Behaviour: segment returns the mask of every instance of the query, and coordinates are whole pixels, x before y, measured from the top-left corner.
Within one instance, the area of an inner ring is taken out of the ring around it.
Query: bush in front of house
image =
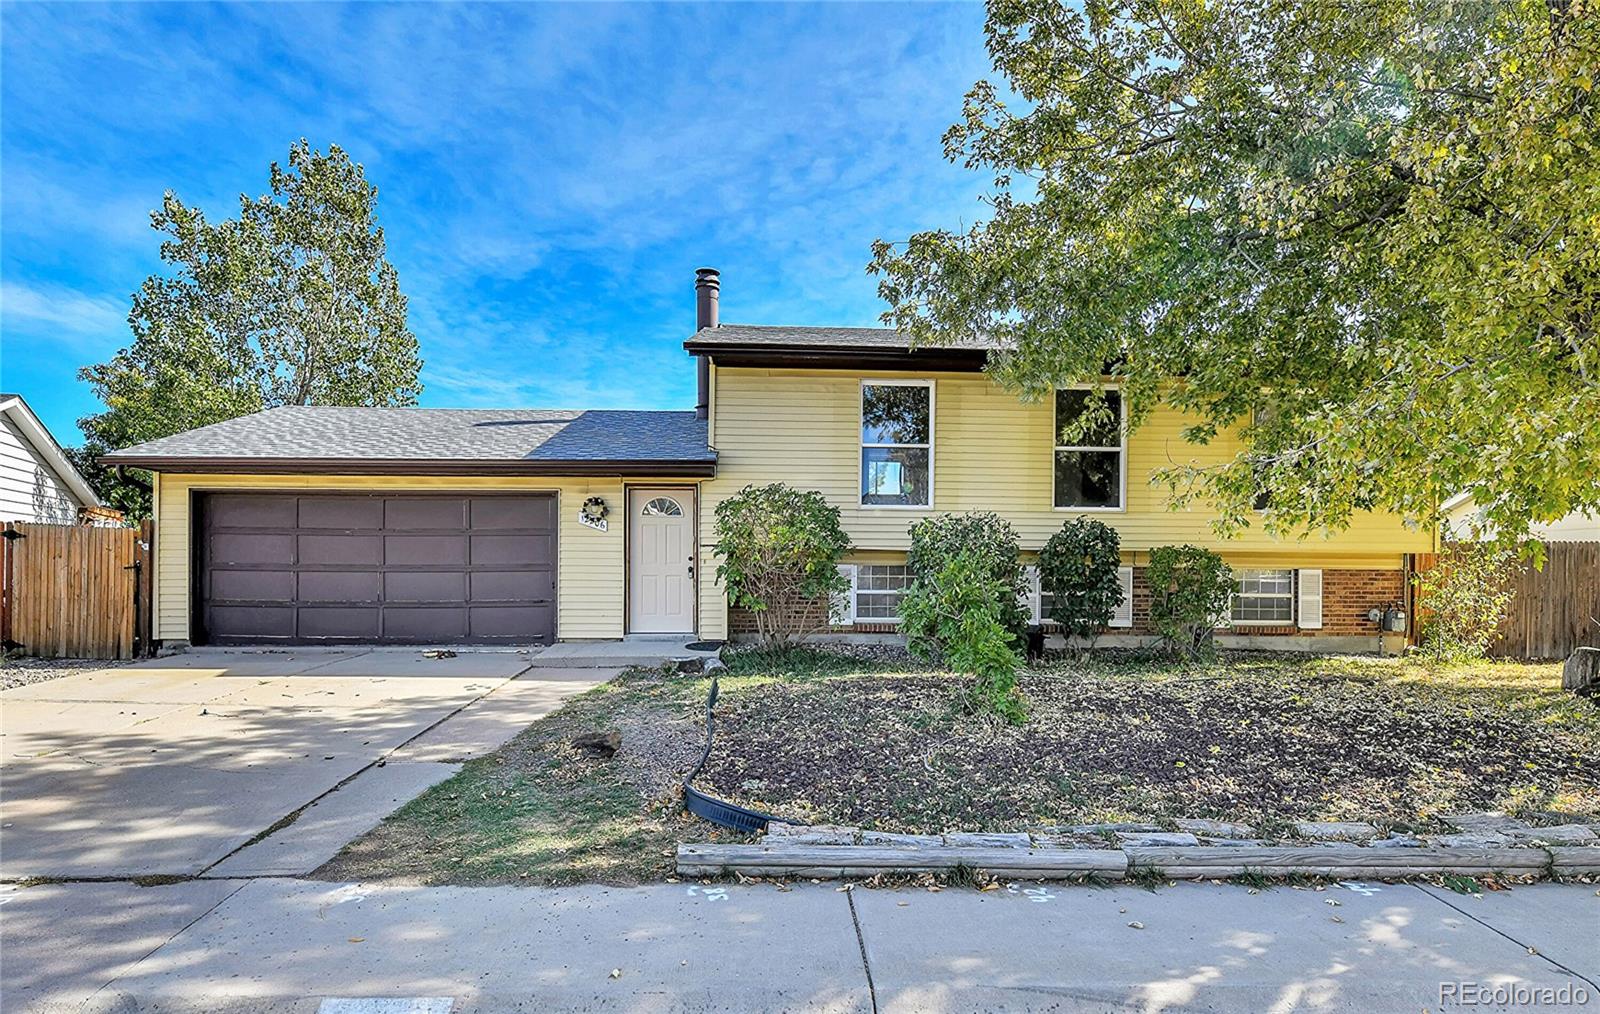
[[[1120,540],[1116,531],[1099,520],[1079,517],[1069,521],[1047,541],[1040,551],[1038,565],[1041,591],[1052,596],[1048,618],[1061,625],[1070,645],[1074,637],[1090,644],[1109,623],[1123,596],[1118,572],[1120,565]]]
[[[1187,657],[1213,658],[1215,653],[1212,631],[1228,616],[1233,587],[1232,571],[1218,554],[1200,547],[1182,545],[1157,547],[1151,550],[1146,576],[1151,592],[1150,623],[1161,639],[1161,646],[1167,653]]]
[[[726,586],[730,601],[753,612],[759,642],[766,649],[785,650],[828,623],[828,597],[848,591],[848,581],[840,574],[839,564],[852,545],[842,526],[840,511],[816,491],[798,490],[781,483],[759,486],[747,486],[715,508],[715,551],[720,559],[716,577]]]
[[[1490,542],[1456,542],[1447,544],[1434,567],[1415,577],[1420,591],[1419,601],[1425,610],[1420,647],[1421,655],[1435,662],[1460,662],[1483,658],[1505,618],[1514,594],[1512,579],[1520,562],[1517,546]]]
[[[994,714],[1016,725],[1026,720],[1026,706],[1015,682],[1021,662],[1012,634],[1002,619],[1006,602],[1015,602],[1015,589],[993,575],[993,561],[974,549],[963,549],[921,577],[907,590],[901,601],[901,629],[913,654],[925,660],[942,662],[954,671],[974,677],[967,703],[976,711]]]
[[[907,560],[912,586],[932,580],[960,555],[970,554],[972,566],[990,582],[1007,590],[997,605],[997,618],[1016,649],[1025,645],[1030,616],[1022,601],[1025,591],[1020,542],[1014,527],[994,512],[975,512],[964,514],[943,514],[919,520],[909,527],[910,543]]]

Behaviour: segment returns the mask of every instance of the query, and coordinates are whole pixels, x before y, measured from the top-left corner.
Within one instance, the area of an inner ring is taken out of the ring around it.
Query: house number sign
[[[609,512],[609,508],[604,499],[598,496],[592,496],[585,500],[578,513],[578,519],[580,523],[586,526],[603,532],[608,530],[607,516]]]

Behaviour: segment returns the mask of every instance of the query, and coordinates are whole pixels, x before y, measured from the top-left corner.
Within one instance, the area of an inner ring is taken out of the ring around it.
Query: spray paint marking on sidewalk
[[[727,887],[707,887],[703,889],[697,885],[687,887],[687,895],[691,897],[700,897],[707,901],[716,902],[728,901]]]
[[[323,999],[318,1009],[318,1014],[449,1014],[454,1004],[454,997],[388,997],[354,998],[329,997]]]

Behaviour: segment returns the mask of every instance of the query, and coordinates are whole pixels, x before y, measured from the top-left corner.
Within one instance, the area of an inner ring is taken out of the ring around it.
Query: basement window
[[[1235,585],[1230,614],[1235,625],[1263,625],[1276,626],[1289,625],[1294,622],[1293,586],[1293,571],[1289,569],[1243,569],[1235,571]]]
[[[858,621],[877,622],[898,622],[901,599],[910,582],[909,571],[905,565],[874,565],[865,564],[857,566],[855,616]]]
[[[928,381],[864,381],[861,402],[861,503],[865,506],[888,507],[926,507],[931,505],[932,466],[933,384]]]

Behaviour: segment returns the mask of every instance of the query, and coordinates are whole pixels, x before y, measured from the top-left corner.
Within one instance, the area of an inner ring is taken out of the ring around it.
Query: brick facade
[[[1294,625],[1239,627],[1236,632],[1254,637],[1368,636],[1377,634],[1375,626],[1367,617],[1369,609],[1404,601],[1404,574],[1399,570],[1343,569],[1323,568],[1323,627],[1313,630],[1303,630]],[[1151,595],[1144,568],[1135,568],[1133,575],[1133,626],[1106,629],[1105,633],[1115,635],[1150,636],[1154,633],[1149,624]],[[745,608],[729,607],[729,630],[732,637],[753,635],[756,631],[755,616]],[[828,627],[829,631],[839,633],[895,633],[897,625],[878,622],[859,622],[852,625]],[[819,620],[825,606],[820,600],[816,605]],[[1046,624],[1047,631],[1055,624]]]
[[[1376,629],[1366,617],[1372,607],[1405,602],[1404,575],[1401,570],[1324,570],[1323,633],[1329,635],[1371,635]]]

